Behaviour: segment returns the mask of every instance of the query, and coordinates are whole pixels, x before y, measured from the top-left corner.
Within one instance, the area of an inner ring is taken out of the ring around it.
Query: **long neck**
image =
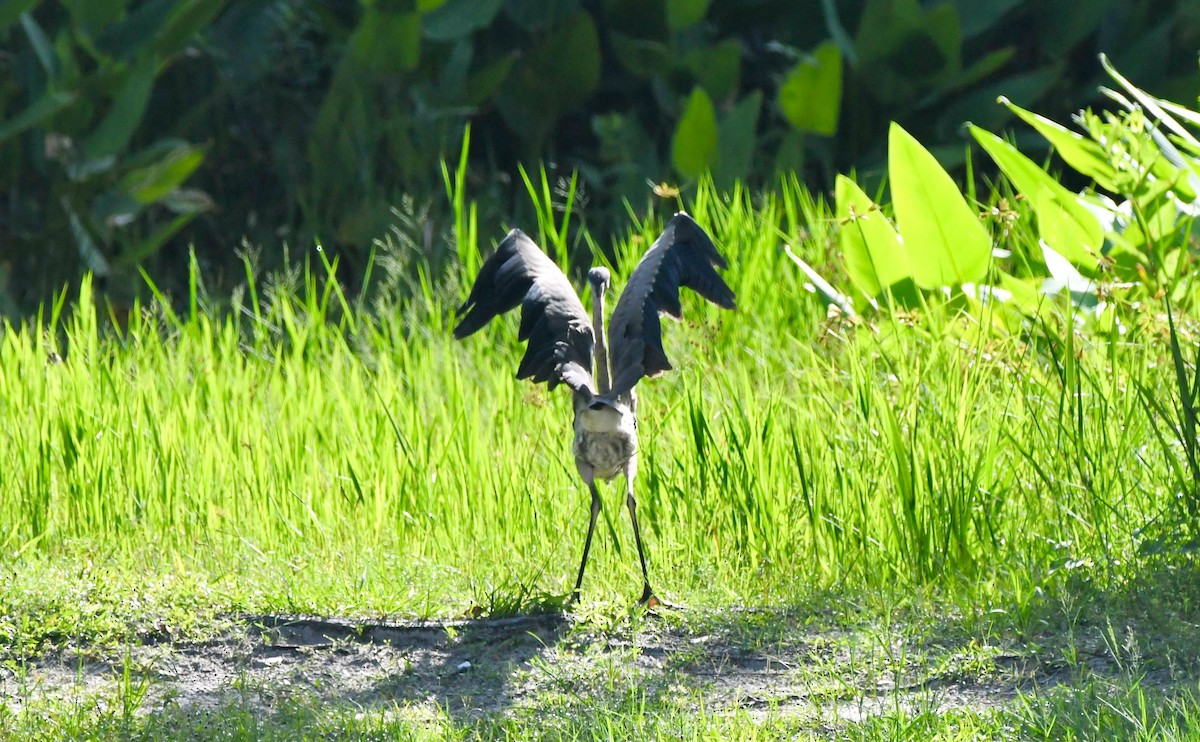
[[[595,283],[591,285],[592,293],[593,325],[595,329],[595,346],[596,378],[599,394],[607,394],[611,388],[609,363],[607,349],[607,337],[604,319],[604,293],[602,284]]]

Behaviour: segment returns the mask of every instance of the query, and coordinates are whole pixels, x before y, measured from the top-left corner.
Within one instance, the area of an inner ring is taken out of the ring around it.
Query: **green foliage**
[[[952,172],[962,161],[962,120],[991,131],[1036,105],[1050,118],[1029,120],[1042,128],[1095,97],[1093,49],[1102,43],[1136,80],[1154,80],[1158,94],[1184,89],[1198,78],[1191,57],[1198,26],[1183,4],[1165,0],[1089,4],[969,0],[824,0],[818,2],[665,0],[583,3],[576,0],[421,0],[417,2],[278,0],[105,0],[78,2],[19,0],[0,10],[6,81],[0,88],[0,183],[13,198],[3,223],[22,304],[33,304],[85,266],[113,269],[107,288],[135,291],[133,264],[142,263],[176,293],[186,281],[181,249],[189,240],[221,277],[240,275],[235,248],[245,236],[265,246],[264,258],[275,267],[287,262],[279,242],[318,238],[362,273],[374,239],[387,232],[399,202],[437,203],[441,159],[457,154],[466,123],[476,124],[467,167],[483,214],[510,214],[520,166],[552,161],[556,179],[576,171],[592,223],[615,230],[624,218],[626,201],[637,210],[650,199],[646,182],[690,185],[708,170],[719,186],[774,184],[778,173],[800,171],[812,182],[832,187],[836,173],[856,169],[868,180],[886,169],[885,130],[897,120]],[[1059,129],[1050,138],[1069,161],[1103,183],[1102,155]],[[129,193],[130,184],[157,173],[165,175],[157,186]],[[165,163],[201,159],[186,180]],[[435,207],[429,214],[439,234],[447,216]],[[1023,106],[992,106],[1001,92]],[[429,240],[428,250],[449,253],[440,240]],[[164,246],[175,246],[162,260],[148,259]]]
[[[841,250],[845,260],[845,268],[850,281],[866,296],[873,297],[881,295],[884,290],[912,277],[908,254],[897,233],[878,206],[849,178],[839,175],[836,184],[835,198]]]
[[[71,266],[82,266],[100,276],[118,273],[132,274],[135,266],[153,254],[197,216],[213,207],[207,194],[183,186],[204,161],[204,149],[175,138],[139,139],[135,135],[144,125],[153,85],[183,53],[185,44],[221,10],[225,0],[173,3],[160,1],[133,5],[127,2],[63,3],[66,12],[33,7],[39,3],[26,3],[17,27],[7,28],[7,36],[24,41],[12,63],[16,76],[29,83],[16,95],[0,96],[0,109],[12,111],[0,128],[0,155],[9,161],[0,178],[16,201],[16,220],[8,241],[11,255],[40,254],[41,279],[60,282],[77,273]],[[30,201],[41,204],[40,213],[30,213]]]
[[[991,254],[991,240],[975,213],[962,196],[958,188],[932,155],[897,124],[893,124],[889,133],[889,171],[896,218],[907,252],[914,279],[919,286],[927,289],[982,280],[987,272]]]
[[[811,57],[800,62],[788,72],[779,87],[778,104],[784,118],[795,128],[827,136],[836,134],[841,105],[843,60],[839,48],[832,42],[825,42],[814,51]]]
[[[1035,163],[1023,155],[1015,147],[994,135],[973,126],[969,128],[972,135],[997,164],[1016,189],[1028,199],[1036,216],[1041,239],[1053,249],[1076,264],[1097,263],[1103,242],[1103,231],[1099,220],[1080,197],[1071,192]]]
[[[1123,335],[1138,318],[1147,302],[1157,302],[1164,293],[1179,306],[1190,310],[1198,266],[1190,244],[1200,189],[1200,141],[1185,126],[1200,126],[1200,114],[1144,92],[1115,71],[1104,59],[1106,68],[1129,95],[1107,91],[1126,111],[1102,116],[1086,111],[1076,118],[1085,132],[1080,134],[1000,98],[1000,102],[1045,136],[1066,162],[1094,183],[1077,194],[1019,150],[1014,144],[973,125],[967,130],[1004,175],[1005,182],[976,213],[929,152],[896,124],[889,139],[889,179],[897,230],[887,222],[888,207],[875,205],[852,180],[839,176],[835,196],[846,275],[857,291],[854,302],[861,308],[904,287],[910,276],[922,290],[960,287],[984,321],[997,321],[1011,329],[1025,328],[1029,317],[1041,314],[1048,297],[1063,294],[1080,311],[1090,330]],[[994,246],[1000,259],[989,269]],[[983,223],[992,222],[991,235]]]
[[[677,171],[686,177],[696,178],[719,164],[718,134],[716,118],[711,99],[703,88],[697,87],[688,100],[675,132],[672,144],[672,160]]]

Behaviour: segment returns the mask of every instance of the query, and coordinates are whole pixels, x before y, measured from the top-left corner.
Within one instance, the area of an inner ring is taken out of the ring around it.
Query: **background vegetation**
[[[436,260],[448,247],[450,216],[445,210],[439,162],[456,153],[466,124],[475,123],[466,175],[488,231],[533,217],[521,196],[519,167],[548,163],[550,184],[578,172],[577,222],[606,235],[625,223],[625,201],[642,214],[653,197],[647,183],[691,184],[707,169],[723,189],[739,178],[749,185],[775,187],[778,173],[800,172],[816,188],[832,188],[835,173],[856,169],[869,192],[883,171],[887,122],[896,120],[952,168],[962,163],[968,140],[960,125],[968,118],[993,131],[1013,114],[990,103],[999,93],[1059,120],[1096,99],[1097,53],[1105,50],[1132,79],[1167,97],[1195,90],[1200,7],[1188,0],[1052,3],[1029,0],[810,0],[798,3],[781,0],[485,0],[184,0],[15,0],[0,12],[0,278],[0,312],[28,311],[87,268],[120,307],[142,290],[136,266],[144,266],[172,296],[185,294],[189,244],[216,294],[227,293],[241,275],[239,248],[247,238],[265,268],[282,267],[318,239],[343,259],[344,281],[360,282],[373,241],[384,235],[400,210],[422,250]]]

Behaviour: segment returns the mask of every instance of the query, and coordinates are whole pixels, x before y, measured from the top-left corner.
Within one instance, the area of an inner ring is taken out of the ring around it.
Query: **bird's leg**
[[[652,607],[660,602],[654,595],[648,577],[648,573],[640,531],[636,515],[636,505],[631,478],[627,478],[627,504],[633,527],[644,583],[644,591],[638,603]]]
[[[601,500],[594,482],[589,479],[588,484],[592,496],[590,520],[577,579],[571,598],[571,602],[578,600],[595,526],[601,507]]]

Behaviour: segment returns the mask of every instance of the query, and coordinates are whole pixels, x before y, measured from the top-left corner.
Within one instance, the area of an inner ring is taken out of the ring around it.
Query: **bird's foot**
[[[562,605],[564,614],[568,612],[578,604],[580,597],[580,589],[575,589],[564,599]]]
[[[659,605],[660,601],[654,594],[650,585],[646,584],[642,595],[638,602],[642,605],[648,608],[653,608]]]
[[[638,602],[640,605],[651,611],[660,608],[675,610],[680,608],[678,606],[671,604],[661,599],[655,595],[649,584],[645,584],[643,593]]]

